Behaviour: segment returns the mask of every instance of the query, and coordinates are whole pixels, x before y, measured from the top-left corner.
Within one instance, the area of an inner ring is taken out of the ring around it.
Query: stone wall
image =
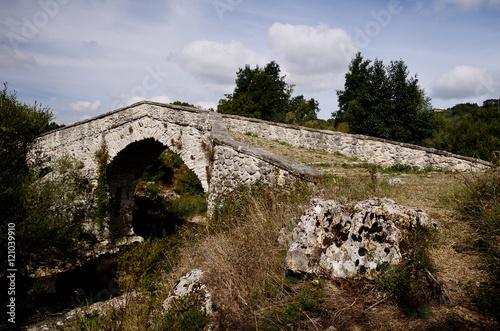
[[[216,198],[222,194],[230,191],[241,184],[251,184],[257,181],[267,184],[273,184],[284,185],[288,182],[298,178],[312,182],[319,180],[323,173],[319,171],[287,158],[254,147],[241,142],[235,141],[229,134],[221,115],[213,113],[212,118],[212,135],[214,143],[213,160],[213,164],[211,169],[210,190],[211,194],[208,200],[209,210],[213,209]]]
[[[253,119],[244,118],[232,115],[222,115],[229,130],[241,133],[249,132],[263,138],[286,142],[292,145],[335,153],[339,153],[343,155],[387,167],[397,164],[406,164],[421,169],[429,167],[437,169],[456,171],[478,171],[494,166],[490,163],[482,160],[456,155],[451,153],[404,143],[400,143],[378,138],[331,131],[314,129]]]

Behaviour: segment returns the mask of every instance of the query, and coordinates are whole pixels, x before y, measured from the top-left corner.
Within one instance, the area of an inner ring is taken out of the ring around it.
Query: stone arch
[[[154,138],[144,138],[144,139],[131,142],[119,151],[111,154],[112,158],[108,166],[108,180],[111,199],[109,212],[108,237],[113,238],[119,238],[125,236],[132,236],[136,235],[134,228],[134,208],[136,208],[135,192],[139,179],[146,168],[150,164],[159,157],[162,152],[169,149],[180,156],[186,166],[192,170],[190,166],[186,163],[185,156],[181,155],[183,151],[167,145]]]

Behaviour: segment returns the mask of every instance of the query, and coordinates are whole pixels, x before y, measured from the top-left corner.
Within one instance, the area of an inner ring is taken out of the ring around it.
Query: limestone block
[[[313,200],[312,207],[304,212],[297,227],[292,231],[290,244],[286,259],[286,266],[289,271],[301,275],[314,275],[332,277],[351,277],[358,274],[362,274],[370,277],[376,274],[379,265],[383,263],[397,264],[401,262],[405,255],[404,244],[408,239],[409,233],[418,225],[437,228],[438,224],[432,220],[423,210],[402,206],[389,199],[372,198],[357,204],[352,211],[333,200]]]

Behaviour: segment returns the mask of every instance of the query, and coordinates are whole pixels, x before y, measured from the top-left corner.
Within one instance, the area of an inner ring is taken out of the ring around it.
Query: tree
[[[188,107],[195,108],[197,107],[189,103],[185,102],[177,101],[175,101],[171,104],[174,105],[183,106]]]
[[[435,115],[435,129],[431,139],[426,140],[427,146],[443,150],[462,155],[480,158],[487,161],[499,162],[500,152],[500,113],[494,99],[484,101],[482,108],[475,104],[468,103],[456,105]]]
[[[345,76],[344,90],[337,91],[339,106],[340,110],[336,113],[332,114],[335,118],[337,124],[341,122],[347,122],[352,132],[404,142],[419,143],[431,135],[432,129],[431,121],[433,117],[432,107],[429,98],[425,96],[425,92],[419,87],[417,77],[408,77],[409,71],[403,60],[392,61],[388,66],[384,66],[383,62],[377,59],[371,64],[371,60],[364,60],[359,51],[349,66],[349,71]]]
[[[239,69],[236,80],[236,86],[233,94],[225,94],[226,99],[220,99],[218,106],[218,112],[226,114],[231,114],[262,119],[277,122],[285,122],[289,107],[289,101],[293,90],[293,86],[287,84],[284,80],[285,76],[280,76],[280,70],[279,66],[276,62],[272,61],[262,68],[257,65],[255,69],[251,69],[249,65]]]
[[[7,224],[14,224],[16,229],[16,260],[23,263],[28,257],[33,264],[33,256],[39,256],[47,262],[54,256],[42,253],[49,251],[53,252],[56,247],[62,255],[67,255],[71,246],[75,245],[75,236],[83,233],[81,226],[73,221],[87,205],[76,205],[74,201],[84,201],[79,198],[88,187],[87,183],[77,175],[77,170],[69,171],[69,168],[75,168],[76,161],[62,160],[56,165],[58,175],[51,180],[37,181],[37,174],[33,173],[28,164],[27,155],[36,137],[47,131],[59,127],[51,121],[53,117],[51,110],[47,107],[43,107],[36,102],[32,106],[18,101],[15,93],[7,93],[7,83],[4,83],[4,88],[0,93],[0,209],[2,213],[1,229],[7,229]],[[7,245],[1,245],[4,250]],[[22,270],[22,265],[18,267]]]
[[[303,95],[299,95],[299,96],[292,98],[289,103],[289,109],[286,118],[286,122],[291,124],[302,125],[309,122],[317,120],[317,114],[319,110],[319,103],[312,98],[310,100],[306,100]]]
[[[4,88],[0,93],[0,205],[5,223],[18,223],[23,214],[22,206],[25,192],[24,191],[29,180],[29,170],[27,160],[27,153],[35,137],[48,130],[51,126],[52,114],[49,109],[36,103],[32,106],[18,101],[15,93],[7,93],[7,83],[4,83]]]

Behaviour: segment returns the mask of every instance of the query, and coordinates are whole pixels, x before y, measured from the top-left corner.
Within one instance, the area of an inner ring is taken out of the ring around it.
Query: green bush
[[[196,305],[196,297],[192,295],[177,300],[174,305],[167,310],[163,317],[161,325],[162,329],[167,330],[177,330],[182,331],[201,330],[206,322],[206,316]]]
[[[411,314],[417,313],[418,314],[424,313],[428,304],[433,300],[437,300],[441,299],[443,294],[440,287],[429,278],[429,274],[434,269],[432,259],[429,252],[429,248],[435,237],[435,232],[424,227],[419,226],[412,229],[410,235],[408,242],[403,243],[405,260],[402,263],[393,265],[387,264],[380,265],[380,274],[375,278],[376,283],[380,289],[387,290],[391,292],[405,311]]]
[[[56,162],[51,178],[45,178],[33,183],[26,189],[25,202],[27,207],[23,220],[18,224],[21,254],[25,256],[31,267],[39,265],[49,265],[55,258],[63,260],[77,256],[87,245],[91,245],[95,239],[89,231],[84,229],[83,225],[85,221],[94,217],[94,211],[86,204],[92,192],[91,184],[77,172],[82,163],[68,157],[64,157]]]

